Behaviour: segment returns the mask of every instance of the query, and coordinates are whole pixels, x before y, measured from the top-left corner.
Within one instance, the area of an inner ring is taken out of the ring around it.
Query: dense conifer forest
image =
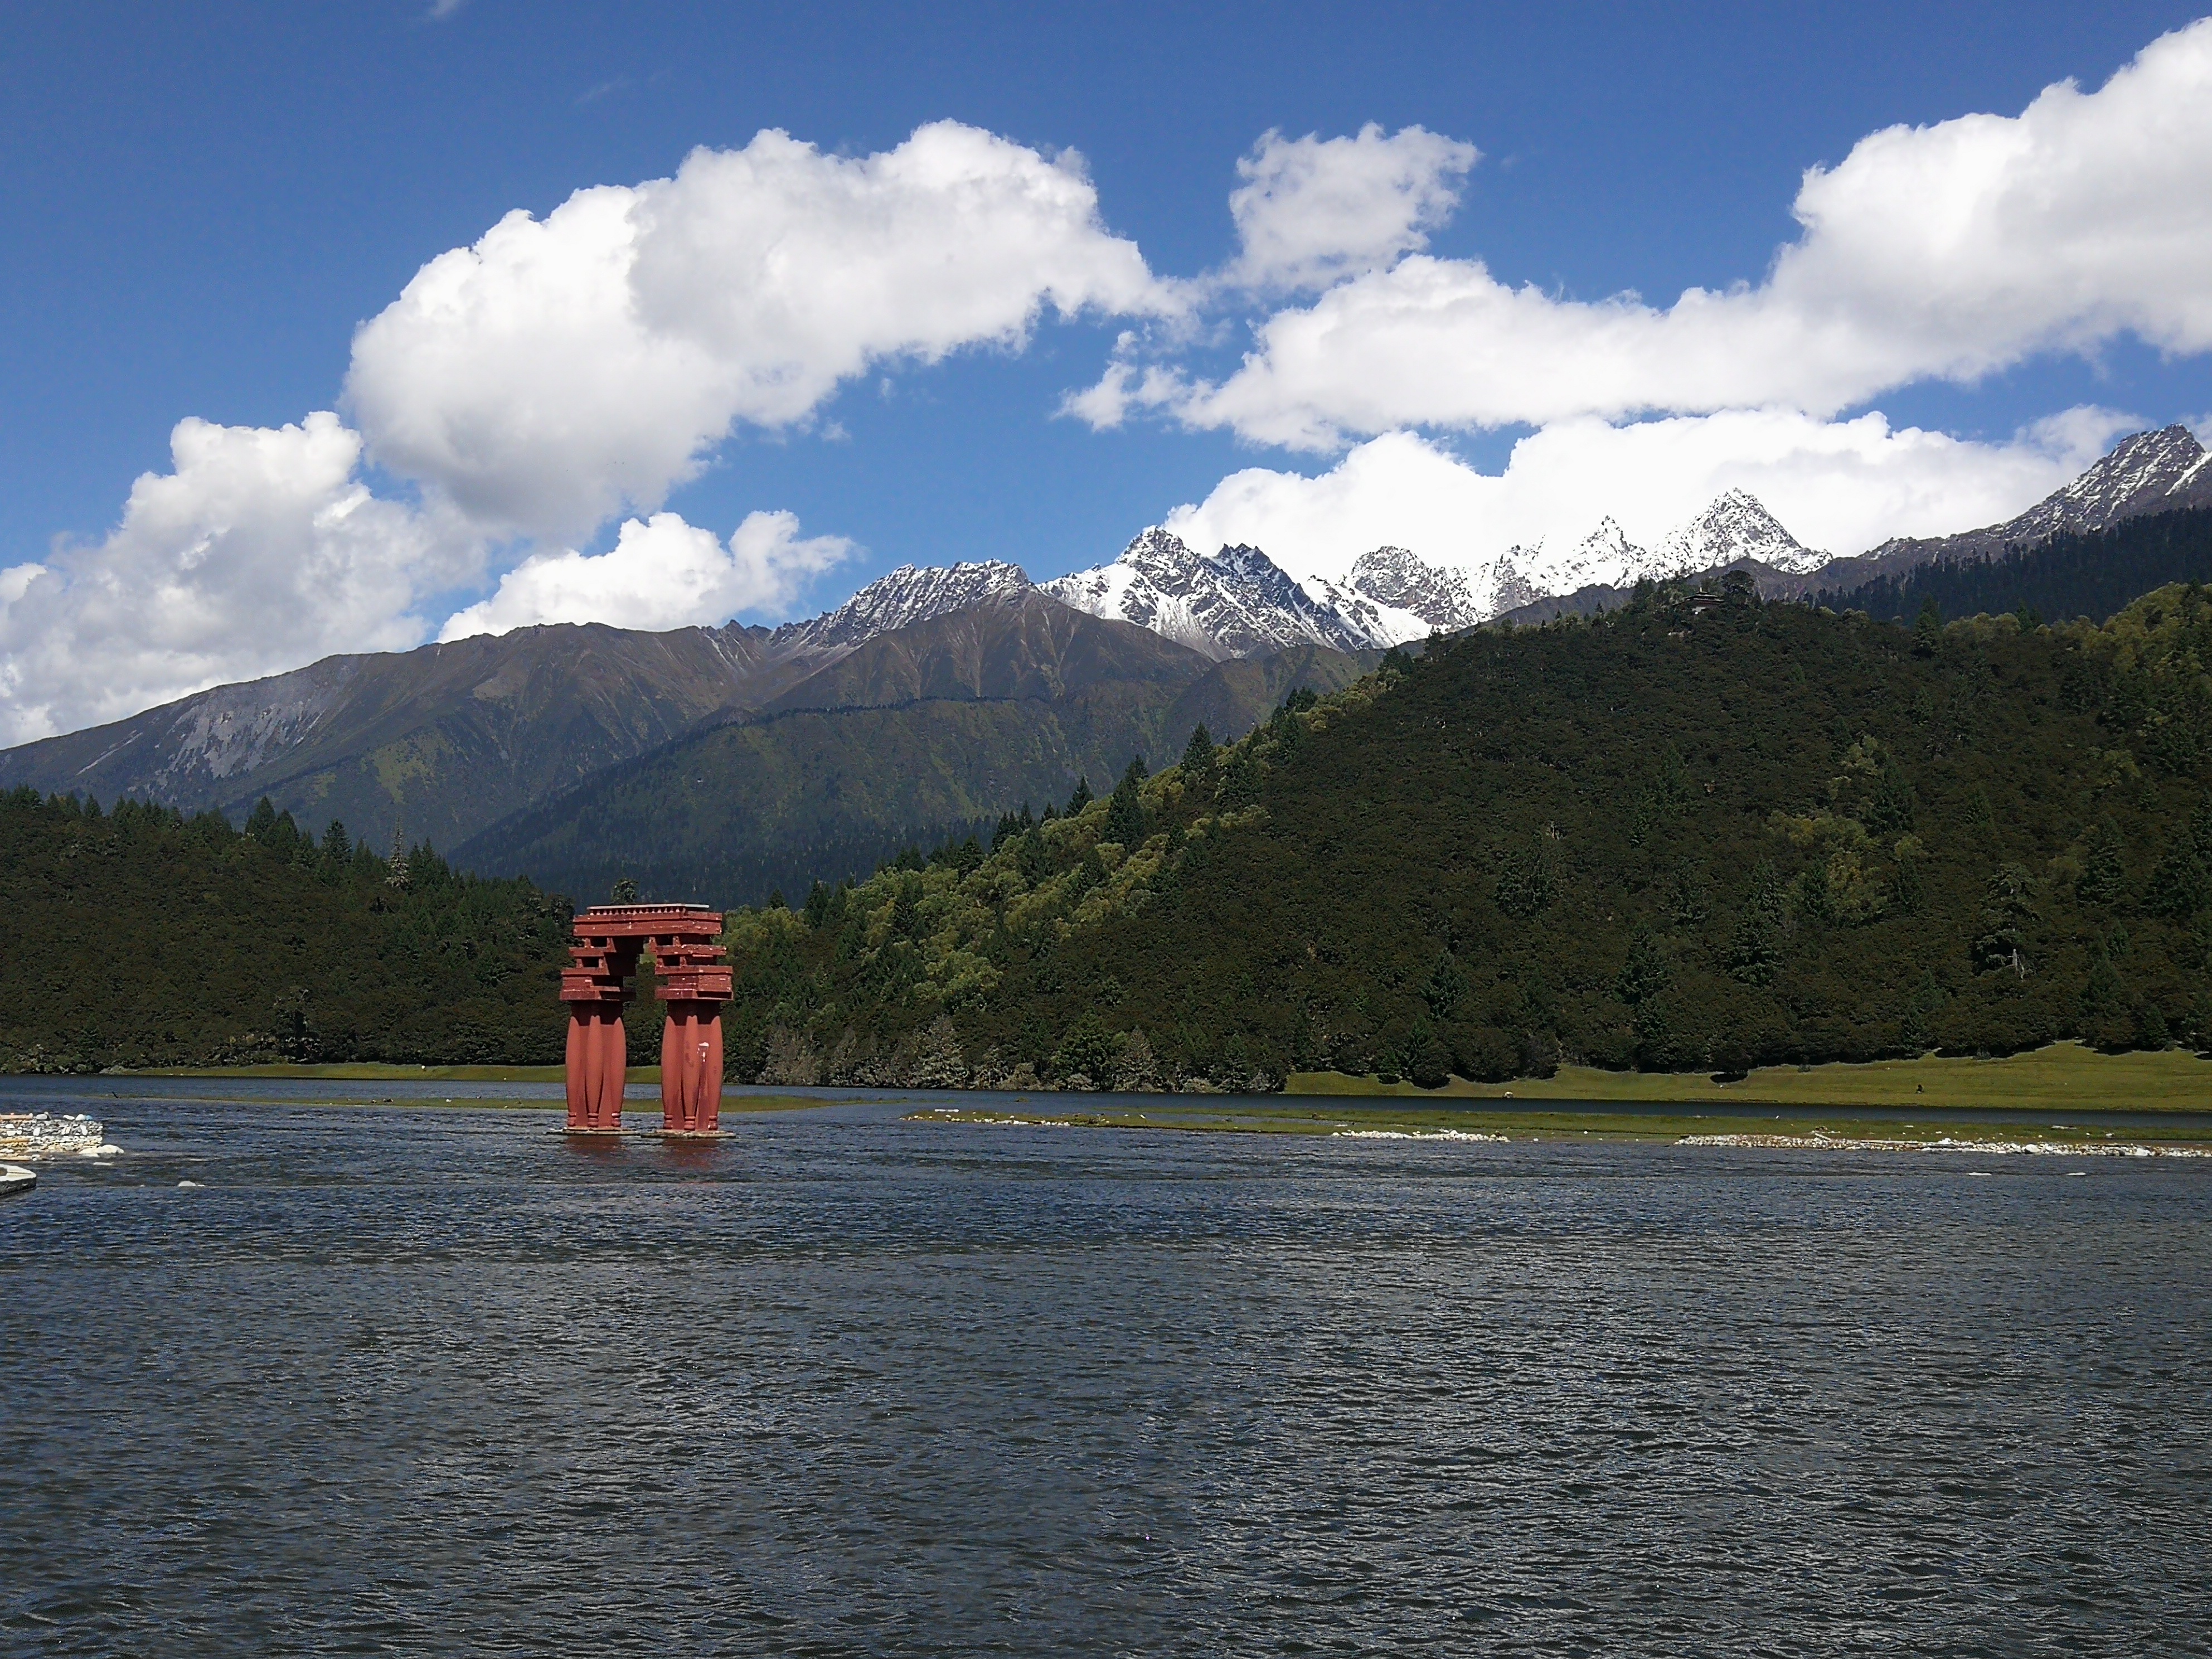
[[[1931,562],[1842,592],[1821,590],[1812,598],[1829,609],[1864,611],[1877,620],[1914,619],[1931,601],[1943,617],[2017,613],[2031,625],[2046,620],[2108,617],[2139,595],[2174,581],[2212,581],[2212,509],[2197,508],[2128,519],[2101,532],[2060,534],[2033,548],[2013,550],[1995,559]]]
[[[883,869],[870,879],[732,917],[740,998],[726,1016],[732,1074],[766,1081],[1267,1088],[1304,1069],[1500,1079],[1576,1060],[1607,1066],[1737,1073],[1755,1065],[1943,1052],[2002,1054],[2076,1035],[2112,1048],[2212,1041],[2212,594],[2190,585],[2150,593],[2100,627],[2005,616],[1944,623],[1926,606],[1909,627],[1757,598],[1740,575],[1720,600],[1658,592],[1613,614],[1444,640],[1327,699],[1296,694],[1249,738],[1218,752],[1202,733],[1164,771],[1133,767],[1106,793]]]
[[[569,908],[526,883],[458,875],[425,844],[389,859],[351,841],[340,823],[313,842],[263,800],[242,831],[213,811],[186,819],[173,810],[125,800],[105,812],[96,801],[43,796],[27,787],[0,794],[0,901],[12,933],[0,959],[0,1071],[82,1071],[108,1066],[368,1060],[436,1063],[558,1063],[564,1025],[556,995]]]

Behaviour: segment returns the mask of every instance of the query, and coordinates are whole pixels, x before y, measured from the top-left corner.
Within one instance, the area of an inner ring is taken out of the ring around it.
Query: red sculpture
[[[626,1035],[621,1014],[630,994],[628,982],[644,951],[650,947],[667,1012],[662,1045],[663,1133],[690,1135],[718,1133],[723,1054],[719,1009],[732,995],[732,969],[719,960],[722,915],[696,905],[630,904],[592,907],[573,918],[572,965],[562,970],[561,996],[571,1012],[567,1042],[568,1130],[572,1133],[618,1133],[626,1073]]]

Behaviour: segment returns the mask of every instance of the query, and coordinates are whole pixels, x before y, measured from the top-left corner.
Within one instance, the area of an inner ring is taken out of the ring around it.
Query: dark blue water
[[[2203,1163],[1316,1139],[907,1125],[886,1105],[733,1121],[735,1138],[708,1148],[570,1146],[537,1114],[307,1107],[189,1100],[202,1085],[94,1101],[125,1158],[57,1169],[0,1211],[0,1648],[24,1655],[380,1653],[2181,1653],[2212,1651],[2212,1170]]]

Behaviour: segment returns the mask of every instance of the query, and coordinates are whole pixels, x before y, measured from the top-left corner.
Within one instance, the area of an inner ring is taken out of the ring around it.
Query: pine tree
[[[1215,763],[1215,745],[1206,726],[1201,722],[1193,731],[1181,763],[1186,780],[1195,781],[1211,774]]]
[[[1441,952],[1422,991],[1423,999],[1433,1017],[1440,1021],[1449,1020],[1465,991],[1466,977],[1451,951],[1448,948]]]
[[[2008,862],[1988,879],[1982,917],[1983,931],[1972,945],[1972,957],[1978,971],[1990,972],[2008,968],[2024,980],[2031,969],[2023,951],[2026,927],[2036,919],[2032,900],[2032,878],[2024,866]]]
[[[2092,828],[2087,838],[2081,872],[2076,882],[2076,896],[2080,902],[2103,905],[2116,903],[2122,896],[2126,887],[2122,839],[2115,823],[2108,817]]]
[[[1071,817],[1077,816],[1093,801],[1094,797],[1086,775],[1079,775],[1076,789],[1071,796],[1064,816]]]
[[[1825,864],[1816,861],[1800,872],[1796,884],[1797,913],[1807,922],[1820,927],[1830,926],[1836,920],[1832,886]]]
[[[1771,985],[1778,972],[1782,956],[1778,941],[1784,915],[1782,885],[1771,864],[1762,860],[1754,868],[1751,886],[1725,957],[1726,970],[1740,982],[1757,986]]]
[[[1146,814],[1139,787],[1140,762],[1133,762],[1111,795],[1100,839],[1133,850],[1144,841],[1146,831]]]
[[[1540,913],[1549,906],[1554,895],[1549,851],[1540,837],[1521,851],[1506,854],[1502,860],[1495,890],[1495,901],[1499,909],[1510,917],[1522,921]]]
[[[1615,982],[1616,994],[1623,1002],[1637,1006],[1664,991],[1673,978],[1671,967],[1650,930],[1639,929],[1632,941],[1627,957]]]
[[[1931,594],[1923,601],[1914,626],[1915,648],[1917,655],[1932,656],[1941,646],[1943,636],[1943,625],[1941,608]]]
[[[2148,883],[2142,902],[2144,913],[2185,921],[2204,908],[2212,893],[2208,891],[2208,872],[2189,843],[2177,843],[2167,849]]]

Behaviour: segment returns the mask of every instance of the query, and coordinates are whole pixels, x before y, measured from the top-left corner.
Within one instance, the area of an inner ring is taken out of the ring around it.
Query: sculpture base
[[[732,1132],[720,1130],[695,1130],[690,1131],[658,1128],[633,1132],[643,1136],[667,1140],[682,1141],[710,1141],[735,1138]]]

